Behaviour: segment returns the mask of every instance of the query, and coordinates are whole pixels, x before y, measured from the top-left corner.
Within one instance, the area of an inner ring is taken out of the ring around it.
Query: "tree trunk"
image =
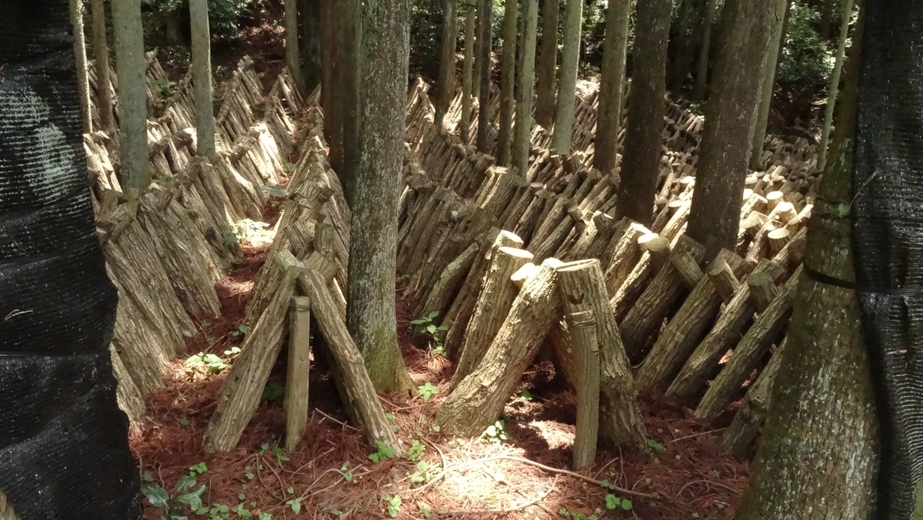
[[[325,0],[301,0],[301,14],[300,18],[302,23],[301,55],[304,59],[304,65],[303,75],[306,92],[310,94],[321,82],[322,70],[321,47],[321,3]]]
[[[693,23],[694,11],[693,4],[693,0],[682,0],[678,19],[674,57],[670,64],[668,76],[668,87],[675,97],[677,97],[682,87],[685,77],[688,72],[688,63],[685,59],[685,55],[688,53],[687,49],[692,45],[689,30]]]
[[[215,123],[212,94],[212,84],[210,44],[210,36],[207,0],[189,0],[192,41],[192,69],[194,93],[196,116],[196,132],[197,136],[196,147],[197,155],[207,157],[214,155],[216,151],[215,136]]]
[[[462,107],[462,115],[459,123],[461,140],[466,146],[470,143],[471,111],[473,92],[473,80],[475,60],[475,33],[476,11],[475,7],[468,5],[466,9],[465,21],[463,78]]]
[[[95,61],[97,88],[97,103],[101,130],[109,132],[114,130],[113,108],[109,61],[109,52],[107,40],[105,0],[92,0],[92,15],[93,45],[95,57]]]
[[[479,80],[479,102],[477,136],[477,150],[483,153],[488,153],[489,148],[490,120],[488,107],[490,99],[490,79],[492,56],[492,0],[480,0],[478,16],[479,24],[479,33],[478,37],[479,47],[480,67],[478,72]]]
[[[744,187],[753,134],[755,111],[759,98],[761,62],[768,49],[772,0],[729,0],[725,6],[728,32],[722,37],[712,83],[712,91],[705,109],[706,126],[703,134],[695,186],[686,233],[706,246],[706,260],[712,260],[721,248],[735,250]]]
[[[782,40],[786,6],[791,0],[772,0],[770,18],[769,22],[771,26],[768,50],[764,55],[762,65],[760,95],[758,103],[749,163],[751,170],[762,170],[765,166],[762,159],[764,142],[766,137],[768,121],[774,90],[777,67],[777,61]]]
[[[405,110],[409,57],[409,0],[364,0],[362,7],[362,69],[360,118],[354,200],[351,225],[348,276],[349,330],[363,356],[372,382],[380,392],[409,392],[412,384],[402,358],[396,335],[395,284],[397,227],[404,146]]]
[[[670,23],[671,0],[653,0],[637,6],[631,87],[628,96],[628,109],[624,154],[620,173],[621,181],[617,197],[616,218],[628,217],[645,226],[652,225],[654,203],[662,146],[663,117],[665,110],[665,74]]]
[[[298,17],[297,0],[285,0],[284,5],[285,47],[286,64],[294,84],[298,90],[302,95],[306,95],[304,79],[301,69],[298,40]]]
[[[817,170],[823,171],[825,166],[828,142],[832,125],[835,106],[845,54],[850,19],[852,14],[853,0],[845,0],[845,4],[842,14],[835,64],[827,91],[827,100],[821,140],[818,146]]]
[[[604,175],[614,174],[616,165],[624,85],[627,46],[629,27],[631,0],[610,0],[608,7],[604,51],[599,92],[599,103],[595,144],[594,166]]]
[[[82,0],[69,0],[70,14],[73,27],[74,43],[73,43],[78,83],[78,89],[83,133],[89,133],[93,132],[92,118],[90,111],[89,85],[87,61],[86,47],[84,31],[83,15],[84,9]]]
[[[537,66],[537,94],[535,110],[535,121],[547,130],[550,130],[554,122],[556,101],[556,74],[558,34],[558,26],[560,10],[559,0],[544,0],[542,11],[542,33]]]
[[[322,90],[321,95],[321,101],[324,117],[324,134],[328,149],[328,157],[331,167],[336,173],[341,185],[345,188],[346,182],[345,172],[343,165],[344,148],[343,144],[342,105],[342,96],[338,93],[341,89],[341,77],[344,64],[340,42],[341,25],[342,21],[338,12],[338,0],[320,0],[322,37],[321,46],[321,60],[322,64],[321,77]]]
[[[515,136],[513,146],[513,165],[524,178],[529,168],[529,158],[531,146],[532,113],[533,109],[536,38],[538,15],[538,0],[523,0],[523,23],[524,27],[520,55],[516,109]]]
[[[500,118],[496,156],[498,166],[508,166],[510,161],[512,126],[513,121],[516,60],[517,30],[517,0],[506,0],[503,22],[503,42],[501,64]]]
[[[836,518],[871,518],[874,511],[874,489],[878,464],[878,427],[868,353],[864,340],[859,304],[855,292],[804,277],[798,289],[785,352],[773,389],[768,416],[749,482],[735,518],[739,520],[778,520],[791,518],[794,510],[804,520]],[[856,120],[856,90],[858,83],[858,65],[853,61],[840,106],[839,120],[829,165],[822,178],[807,241],[806,260],[812,268],[842,280],[855,281],[851,244],[851,221],[848,208],[852,195],[851,185],[853,148]]]
[[[573,130],[576,99],[576,85],[580,54],[582,21],[583,0],[566,0],[565,11],[562,57],[561,65],[559,71],[558,96],[552,142],[552,146],[560,154],[565,155],[570,154]]]
[[[340,88],[338,94],[343,97],[339,107],[342,111],[343,167],[341,179],[345,198],[350,209],[355,207],[354,195],[357,189],[358,179],[358,165],[360,158],[360,138],[359,132],[360,118],[360,93],[364,79],[369,78],[369,74],[364,68],[368,63],[362,60],[369,58],[362,47],[362,43],[365,39],[360,30],[364,31],[365,27],[360,24],[362,14],[362,2],[358,0],[337,0],[340,7],[341,22],[341,42],[339,58],[344,65],[340,70]],[[394,64],[405,72],[400,92],[406,103],[407,64]],[[402,146],[397,149],[397,164],[400,168],[403,151]],[[403,132],[404,124],[402,117],[400,126]],[[380,88],[385,87],[372,83]],[[368,103],[368,99],[362,101]]]
[[[443,127],[443,119],[454,96],[455,92],[456,53],[457,33],[457,0],[442,0],[442,13],[441,50],[439,74],[437,82],[435,123],[438,129]]]
[[[129,199],[134,200],[150,183],[147,130],[146,60],[144,52],[143,30],[140,3],[136,0],[113,0],[111,5],[116,55],[116,70],[118,79],[120,180],[127,191]]]
[[[702,27],[702,43],[699,56],[695,87],[693,97],[698,100],[704,100],[706,96],[708,69],[714,22],[717,0],[706,0],[705,10]]]
[[[574,347],[574,362],[577,374],[577,413],[575,438],[572,449],[573,453],[572,465],[574,470],[580,470],[592,465],[596,457],[600,412],[600,359],[599,344],[596,332],[597,326],[593,310],[585,310],[567,314],[567,320]]]

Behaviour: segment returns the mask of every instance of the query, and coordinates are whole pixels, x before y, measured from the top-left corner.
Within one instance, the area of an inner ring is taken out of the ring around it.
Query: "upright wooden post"
[[[307,409],[309,392],[310,314],[310,299],[302,296],[296,296],[291,299],[289,314],[289,325],[290,329],[288,354],[288,362],[284,402],[284,409],[286,420],[286,432],[284,444],[284,450],[289,451],[294,449],[303,435],[307,421]]]
[[[599,354],[599,347],[596,334],[596,320],[592,309],[566,315],[573,340],[575,363],[577,370],[577,415],[575,440],[573,446],[573,470],[579,470],[591,465],[595,459],[599,424],[600,379]]]

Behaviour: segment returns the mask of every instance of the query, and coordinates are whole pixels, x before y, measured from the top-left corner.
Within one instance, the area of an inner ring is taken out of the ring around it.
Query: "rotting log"
[[[751,286],[774,285],[773,281],[784,274],[784,269],[770,261],[764,259],[757,265],[744,283],[738,285],[708,335],[699,343],[667,390],[666,395],[686,399],[692,398],[705,384],[710,374],[716,369],[721,358],[733,346],[752,319],[753,314],[757,309],[751,298]]]
[[[444,315],[452,297],[457,291],[465,276],[473,264],[480,249],[480,245],[474,242],[457,257],[448,264],[431,289],[424,304],[417,311],[414,315],[423,316],[435,312]]]
[[[364,429],[366,437],[371,446],[376,446],[378,442],[382,442],[396,450],[399,455],[404,453],[404,449],[399,439],[392,430],[366,370],[363,358],[348,332],[346,325],[327,287],[327,283],[316,270],[305,268],[289,251],[282,251],[275,256],[274,262],[287,271],[294,267],[299,271],[296,281],[299,289],[310,299],[312,315],[328,345],[329,351],[337,367],[341,385],[346,394],[343,400],[343,405],[351,410],[350,415],[356,418]]]
[[[632,362],[641,362],[650,335],[658,328],[667,312],[674,302],[688,290],[676,268],[669,261],[654,278],[650,284],[625,317],[620,326],[627,355]],[[669,256],[673,257],[689,252],[697,262],[701,262],[705,253],[705,247],[683,234]]]
[[[568,263],[558,269],[560,291],[564,310],[570,313],[586,310],[593,311],[596,324],[596,336],[599,347],[600,391],[600,437],[614,444],[643,450],[646,442],[646,433],[635,396],[632,372],[607,296],[601,267],[598,261],[593,259]],[[558,347],[559,356],[568,354]]]
[[[678,373],[695,348],[704,333],[714,322],[723,300],[710,279],[720,273],[735,280],[745,275],[749,269],[749,264],[729,250],[721,249],[709,269],[709,277],[702,276],[678,311],[662,330],[650,352],[645,358],[636,375],[636,385],[639,391],[662,390],[666,388]],[[674,258],[691,257],[688,253]]]
[[[574,470],[580,470],[589,466],[595,461],[599,428],[600,404],[600,359],[596,320],[592,310],[586,310],[567,314],[568,328],[573,341],[575,365],[577,369],[577,413],[575,438],[572,449],[572,466]]]
[[[290,452],[296,447],[303,435],[307,424],[308,414],[309,382],[310,350],[310,299],[302,296],[296,296],[291,299],[289,311],[289,326],[288,355],[287,372],[283,405],[285,414],[286,426],[284,441],[284,449]]]
[[[782,361],[782,357],[787,342],[787,338],[782,341],[757,379],[748,390],[735,417],[722,436],[721,443],[725,449],[737,456],[743,456],[747,448],[759,431],[768,413],[773,383]]]
[[[732,400],[760,358],[777,338],[791,315],[795,289],[800,278],[801,269],[800,267],[771,303],[760,315],[735,348],[731,359],[720,373],[699,404],[694,413],[698,419],[711,419],[721,413]]]
[[[515,300],[506,320],[496,335],[485,356],[475,371],[465,378],[445,400],[436,415],[435,422],[444,434],[468,437],[479,435],[486,427],[497,419],[529,363],[533,360],[540,346],[557,319],[561,317],[561,301],[557,288],[557,269],[563,265],[559,260],[551,258],[544,261],[536,274],[527,280]]]
[[[464,335],[473,312],[482,286],[482,282],[495,251],[502,247],[522,248],[523,244],[522,240],[514,234],[507,231],[498,230],[494,228],[487,235],[485,241],[490,247],[481,247],[477,256],[463,283],[459,292],[442,321],[443,325],[448,325],[444,341],[444,348],[447,355],[456,358],[460,352],[460,348],[464,340]]]
[[[530,252],[520,249],[502,247],[493,252],[489,267],[484,277],[481,289],[476,299],[475,309],[466,331],[455,374],[452,381],[452,389],[456,388],[461,381],[475,370],[484,357],[495,336],[505,321],[518,292],[518,288],[511,280],[511,276],[524,265],[531,262],[533,256]]]
[[[246,336],[240,354],[233,364],[216,397],[217,407],[205,431],[205,451],[210,452],[226,452],[235,448],[245,427],[249,423],[258,407],[259,401],[281,348],[283,331],[286,322],[285,317],[294,289],[295,271],[286,271],[274,297]]]

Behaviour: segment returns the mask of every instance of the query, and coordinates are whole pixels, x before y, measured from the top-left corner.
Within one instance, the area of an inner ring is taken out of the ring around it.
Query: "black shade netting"
[[[852,185],[855,198],[852,207],[854,256],[864,329],[872,360],[882,435],[882,455],[878,494],[878,518],[896,520],[910,519],[916,502],[915,491],[923,473],[923,0],[868,0],[862,8],[867,8],[860,81],[858,121]]]
[[[106,274],[104,259],[96,237],[83,150],[68,0],[0,0],[0,237],[0,488],[22,520],[69,519],[133,520],[141,517],[138,470],[128,445],[128,420],[116,403],[116,386],[108,347],[113,330],[118,295]]]

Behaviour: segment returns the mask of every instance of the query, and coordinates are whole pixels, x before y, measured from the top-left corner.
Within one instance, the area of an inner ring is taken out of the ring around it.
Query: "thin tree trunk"
[[[643,5],[639,2],[636,19],[631,88],[628,95],[628,115],[620,184],[617,196],[616,220],[626,217],[648,227],[653,223],[654,201],[662,147],[661,136],[663,128],[665,81],[671,0],[651,0]]]
[[[706,125],[703,134],[695,188],[687,226],[686,234],[706,246],[706,261],[710,261],[723,248],[734,250],[737,239],[744,186],[751,146],[761,79],[761,65],[768,48],[770,33],[769,26],[773,0],[727,0],[725,6],[728,32],[722,37],[714,73],[711,96],[705,108]]]
[[[340,72],[340,94],[342,100],[339,106],[342,111],[343,165],[343,174],[341,178],[346,180],[343,186],[345,199],[350,208],[354,207],[354,194],[356,189],[359,154],[355,151],[359,150],[360,94],[365,73],[362,68],[367,64],[361,60],[363,39],[361,31],[365,29],[360,24],[362,9],[361,0],[337,0],[340,7],[341,23],[341,31],[340,58],[344,65]],[[405,74],[402,95],[406,95],[406,83],[407,75]]]
[[[304,65],[303,75],[306,92],[310,94],[321,82],[321,28],[320,15],[321,8],[320,4],[321,0],[301,0],[301,14],[300,18],[302,30],[301,46],[301,55],[304,59]]]
[[[490,80],[492,49],[492,26],[491,22],[492,12],[492,0],[481,0],[479,4],[479,35],[478,39],[480,47],[479,92],[479,104],[477,138],[477,149],[484,153],[488,153],[488,144],[490,125],[490,120],[488,107],[490,98]]]
[[[110,81],[109,52],[107,40],[105,0],[92,0],[92,18],[93,42],[97,82],[97,102],[101,130],[108,132],[112,131],[114,127],[112,94]]]
[[[618,136],[620,129],[622,101],[625,74],[626,54],[629,26],[631,0],[610,0],[606,20],[606,30],[599,96],[599,103],[595,144],[594,166],[606,176],[614,173],[617,160]]]
[[[189,0],[192,41],[192,67],[194,96],[196,112],[197,155],[208,157],[216,153],[215,134],[215,124],[212,93],[212,84],[209,25],[207,0]]]
[[[516,110],[515,137],[513,149],[513,165],[524,177],[529,167],[529,154],[531,147],[530,137],[532,124],[532,112],[534,89],[534,76],[536,53],[536,43],[538,15],[538,0],[523,0],[523,12],[524,26],[520,57]]]
[[[825,166],[828,143],[833,120],[834,111],[845,53],[850,19],[852,14],[853,0],[845,0],[846,4],[843,9],[835,64],[828,88],[826,108],[821,140],[818,146],[817,170],[823,171]]]
[[[717,0],[706,0],[705,12],[702,27],[702,43],[698,63],[698,68],[696,78],[696,84],[693,97],[698,100],[704,100],[706,96],[708,69],[712,36]]]
[[[468,5],[465,17],[465,39],[463,73],[462,113],[461,122],[459,123],[461,140],[467,145],[470,141],[471,111],[473,92],[473,82],[475,58],[475,40],[476,10],[474,6]]]
[[[483,0],[471,0],[470,8],[475,10],[476,14],[475,21],[474,58],[473,79],[473,89],[472,94],[475,99],[480,99],[480,79],[482,67],[481,63],[483,54],[482,48],[483,44],[481,26],[482,22],[481,5]]]
[[[150,183],[150,179],[147,136],[147,101],[145,80],[146,74],[146,60],[144,54],[143,27],[141,17],[141,8],[139,0],[113,0],[111,5],[116,55],[116,71],[119,82],[118,100],[119,104],[119,144],[120,174],[123,187],[127,189],[129,199],[134,200]]]
[[[571,150],[576,96],[576,85],[579,62],[581,39],[583,0],[566,0],[565,9],[562,60],[559,72],[559,92],[556,110],[552,145],[559,154],[569,154]]]
[[[675,96],[679,93],[688,70],[687,71],[688,64],[684,59],[687,49],[691,44],[689,36],[689,29],[692,24],[694,8],[693,10],[692,0],[683,0],[681,5],[677,28],[675,51],[674,57],[669,68],[668,88]]]
[[[500,122],[496,155],[498,166],[508,166],[510,162],[511,140],[514,111],[516,57],[517,17],[518,6],[516,0],[506,0],[503,23],[503,43],[501,63],[501,81]]]
[[[782,60],[789,27],[790,18],[792,6],[794,4],[794,0],[787,0],[785,3],[785,13],[783,19],[783,23],[781,31],[780,44],[776,61],[776,74],[778,74],[778,70]]]
[[[854,291],[816,282],[807,276],[799,286],[785,353],[773,389],[768,417],[755,461],[751,478],[735,518],[739,520],[778,520],[791,518],[795,510],[799,519],[871,518],[874,510],[874,489],[878,464],[878,430],[868,354],[864,341],[859,304]],[[855,280],[851,244],[851,222],[848,206],[851,199],[852,155],[856,121],[856,93],[859,66],[852,61],[851,69],[840,107],[838,126],[831,155],[835,158],[824,173],[808,234],[806,261],[813,269],[843,280]]]
[[[336,173],[342,186],[346,185],[345,171],[343,167],[343,155],[342,96],[337,93],[341,88],[342,49],[340,43],[341,22],[337,7],[339,0],[320,0],[322,37],[321,46],[321,59],[322,63],[321,78],[322,87],[321,96],[321,101],[324,117],[324,133],[328,148],[328,157],[331,167]]]
[[[284,0],[285,47],[286,63],[294,84],[301,94],[305,94],[304,77],[301,70],[298,40],[298,17],[297,0]]]
[[[396,335],[395,285],[397,229],[404,139],[406,94],[409,63],[409,0],[363,0],[361,14],[362,40],[360,118],[355,189],[351,228],[348,275],[348,320],[349,330],[364,358],[371,380],[377,390],[387,392],[409,392],[412,384],[402,358]]]
[[[456,50],[457,36],[457,0],[442,0],[442,10],[443,18],[442,23],[440,68],[437,83],[437,92],[435,122],[438,128],[442,128],[444,116],[455,94]]]
[[[768,49],[764,56],[762,67],[762,84],[754,129],[750,159],[750,168],[754,170],[760,170],[764,167],[762,159],[763,151],[763,145],[767,132],[768,121],[774,89],[778,58],[782,40],[786,6],[789,0],[772,0],[772,11],[770,20],[771,26],[771,32]]]
[[[537,96],[535,110],[535,119],[537,123],[546,129],[551,129],[554,122],[556,101],[556,74],[558,34],[558,25],[560,9],[559,0],[544,0],[542,11],[542,32],[537,67]]]
[[[93,131],[92,118],[90,112],[89,83],[83,17],[83,0],[69,0],[70,13],[74,37],[74,48],[80,108],[83,133],[89,133]]]

